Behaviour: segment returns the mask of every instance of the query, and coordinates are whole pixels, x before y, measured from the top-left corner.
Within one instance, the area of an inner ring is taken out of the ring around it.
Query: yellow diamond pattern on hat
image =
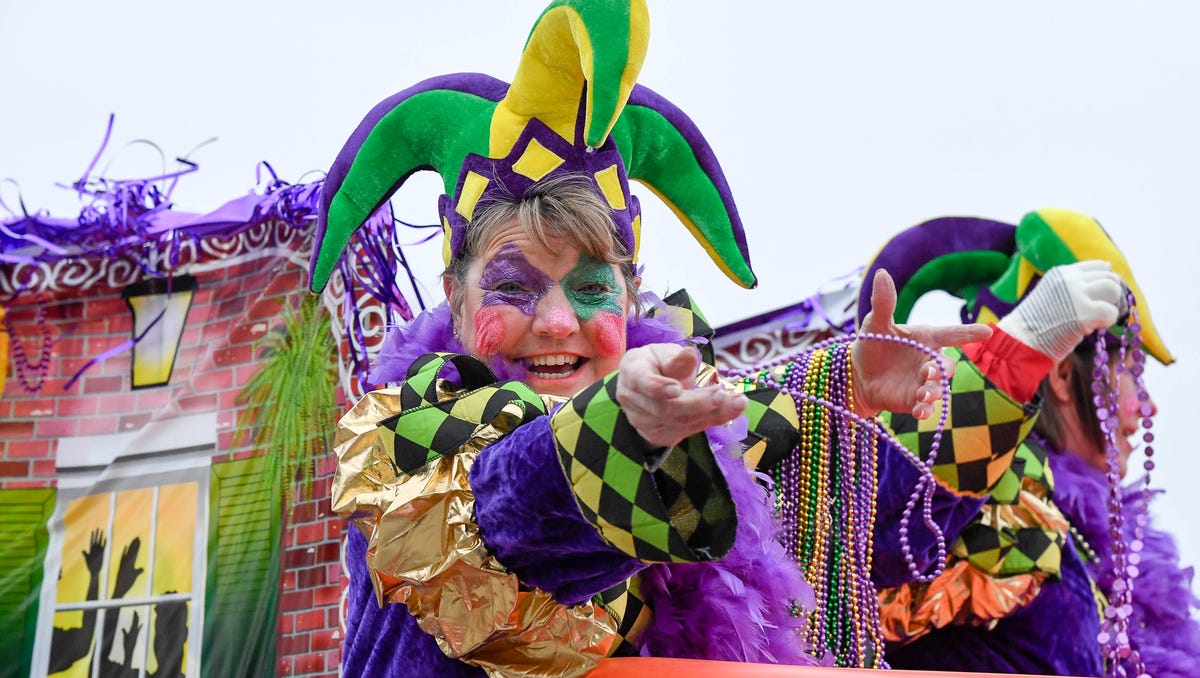
[[[615,164],[605,169],[594,174],[596,182],[610,206],[615,210],[624,210],[626,207],[626,201],[624,193],[621,188],[618,170]]]
[[[535,181],[539,181],[545,176],[561,165],[564,161],[561,157],[546,148],[535,139],[531,139],[521,156],[513,165],[514,171]]]
[[[489,179],[470,170],[466,176],[456,204],[455,211],[465,219],[469,221],[473,218],[473,212],[481,196],[489,184]]]

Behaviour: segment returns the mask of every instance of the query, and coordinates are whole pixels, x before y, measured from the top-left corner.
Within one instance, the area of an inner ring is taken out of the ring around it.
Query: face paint
[[[492,307],[483,306],[477,313],[474,320],[476,350],[484,356],[492,356],[503,344],[506,337],[505,325],[499,311]]]
[[[601,355],[610,356],[622,354],[625,350],[626,320],[622,315],[606,312],[597,313],[591,325],[594,329],[595,342]]]
[[[585,254],[581,254],[577,264],[559,283],[581,322],[588,323],[599,311],[622,315],[623,311],[618,301],[623,289],[614,276],[611,264],[597,260]]]
[[[487,263],[482,273],[479,285],[483,293],[482,306],[508,305],[514,306],[527,316],[533,316],[540,299],[556,284],[546,274],[528,262],[521,250],[514,243],[507,243]]]

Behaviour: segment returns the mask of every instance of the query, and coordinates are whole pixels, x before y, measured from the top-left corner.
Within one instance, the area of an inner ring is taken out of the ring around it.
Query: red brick
[[[253,344],[243,344],[218,350],[213,352],[213,364],[221,367],[246,364],[254,361],[256,356]]]
[[[82,357],[88,355],[85,348],[86,344],[86,338],[75,336],[64,336],[54,343],[53,351],[56,356],[64,357]]]
[[[48,459],[46,460],[38,460],[33,462],[33,477],[48,478],[56,476],[57,472],[55,460]]]
[[[182,412],[188,414],[202,412],[213,412],[217,410],[218,406],[218,399],[216,394],[210,393],[185,397],[178,400],[178,405]]]
[[[42,419],[37,422],[37,436],[40,438],[53,438],[74,436],[78,434],[78,419],[71,417],[62,417],[64,418]]]
[[[96,356],[104,352],[117,347],[131,339],[129,337],[117,335],[115,332],[108,335],[104,336],[93,336],[88,338],[87,343],[87,350],[89,355]]]
[[[326,530],[327,539],[340,540],[342,538],[343,532],[343,522],[340,520],[329,520],[325,522]]]
[[[251,306],[246,315],[246,319],[253,321],[261,321],[269,323],[276,320],[284,308],[284,304],[277,299],[270,298],[260,300]]]
[[[316,562],[321,563],[329,563],[339,561],[340,557],[340,543],[325,543],[316,547]]]
[[[108,319],[108,330],[110,334],[126,337],[132,337],[133,319],[130,313],[112,315]]]
[[[280,610],[284,612],[293,612],[312,609],[313,594],[311,590],[297,590],[295,591],[283,592],[280,599]]]
[[[296,583],[298,588],[305,589],[310,589],[319,587],[325,584],[325,575],[323,566],[303,569],[297,572],[297,578]]]
[[[189,326],[186,326],[181,336],[180,347],[193,347],[201,343],[200,339],[202,331],[202,326],[196,325],[191,325],[189,322]],[[177,356],[177,361],[182,357],[183,356]]]
[[[342,624],[341,612],[338,606],[326,608],[326,628],[340,628]]]
[[[332,582],[338,582],[338,585],[343,588],[346,582],[343,579],[343,574],[341,564],[337,562],[337,564],[326,564],[327,581]]]
[[[86,315],[93,318],[100,317],[107,317],[122,314],[127,314],[131,313],[130,308],[123,298],[119,297],[90,297],[86,303]]]
[[[86,377],[83,381],[83,393],[89,394],[108,393],[123,391],[123,387],[124,377],[118,376],[96,376],[92,377]]]
[[[157,387],[153,388],[141,389],[136,392],[137,399],[135,409],[139,411],[152,411],[165,407],[171,403],[176,389],[169,387]]]
[[[95,318],[78,323],[73,326],[73,334],[77,336],[100,336],[107,335],[109,332],[107,319],[103,318]]]
[[[330,606],[336,606],[340,602],[342,587],[337,584],[328,584],[330,585],[320,586],[313,591],[313,601],[315,606],[323,607]]]
[[[30,475],[30,462],[24,461],[0,461],[0,478],[28,479]]]
[[[35,421],[12,421],[0,422],[0,438],[9,440],[29,438],[33,437]]]
[[[281,586],[281,590],[288,591],[294,590],[297,588],[296,583],[297,579],[296,575],[296,571],[287,571],[282,574],[280,582]]]
[[[136,408],[138,393],[121,393],[108,395],[98,399],[99,412],[103,414],[119,413],[128,412]]]
[[[112,416],[101,416],[99,417],[91,417],[80,419],[77,431],[79,435],[105,435],[118,433],[118,419]]]
[[[325,537],[324,525],[317,523],[297,526],[294,531],[295,533],[295,543],[300,544],[308,544],[322,541]]]
[[[225,389],[230,389],[233,385],[234,370],[227,368],[225,369],[217,369],[200,374],[194,377],[190,382],[192,389],[196,392],[204,392]]]
[[[230,319],[238,317],[246,310],[247,298],[243,295],[238,295],[223,301],[217,306],[216,316],[221,319]],[[226,326],[225,330],[227,333],[228,329]]]
[[[139,430],[145,426],[152,418],[151,413],[145,412],[139,412],[120,416],[118,426],[118,432],[127,432]]]
[[[326,670],[325,669],[324,655],[320,653],[313,654],[309,654],[293,656],[293,667],[294,675],[301,675],[314,673]]]
[[[325,627],[326,619],[325,611],[320,609],[313,609],[299,613],[295,615],[295,628],[297,632],[323,628]]]
[[[294,524],[307,523],[315,522],[317,514],[316,502],[302,502],[295,505],[292,510],[292,520]]]
[[[300,270],[293,268],[285,272],[275,275],[268,284],[262,294],[269,296],[288,295],[296,294],[299,291],[303,291],[304,287],[304,276]]]
[[[232,333],[229,322],[223,321],[217,321],[204,326],[202,330],[201,339],[204,342],[214,342],[229,339]],[[231,341],[228,343],[236,343]]]
[[[12,459],[17,459],[26,458],[31,459],[48,458],[52,456],[52,444],[50,440],[23,440],[19,441],[11,440],[6,443],[5,452],[6,457]]]
[[[294,629],[294,622],[293,615],[289,614],[278,614],[277,634],[282,635],[292,633]]]
[[[50,416],[54,414],[55,408],[55,400],[48,398],[21,398],[13,401],[11,416],[15,418],[24,418]]]
[[[100,399],[92,397],[76,397],[72,398],[61,398],[56,401],[57,416],[78,415],[93,415],[97,413],[98,409],[98,404]]]
[[[310,643],[310,634],[306,633],[300,633],[292,635],[285,635],[279,638],[277,649],[278,655],[294,655],[306,653],[313,649],[318,649],[322,650],[329,649],[324,647],[318,648],[311,648]]]
[[[277,669],[276,674],[279,676],[294,676],[293,657],[278,656],[277,661]]]
[[[335,649],[340,647],[341,635],[337,629],[329,629],[320,631],[312,632],[309,639],[312,649],[317,651]]]

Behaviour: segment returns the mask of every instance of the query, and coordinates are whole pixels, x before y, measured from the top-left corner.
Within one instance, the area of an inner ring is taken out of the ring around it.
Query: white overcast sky
[[[1200,262],[1197,198],[1200,179],[1200,4],[1183,0],[1138,3],[1076,0],[1056,2],[719,2],[651,0],[651,47],[640,80],[680,106],[694,119],[717,151],[746,224],[760,289],[744,292],[723,279],[671,215],[644,189],[644,261],[652,288],[687,286],[716,325],[791,303],[866,260],[894,232],[937,215],[968,214],[1015,222],[1026,212],[1044,206],[1065,206],[1097,216],[1130,260],[1177,365],[1149,370],[1148,382],[1159,405],[1156,485],[1169,493],[1157,503],[1156,518],[1179,536],[1186,563],[1200,563],[1200,493],[1195,489],[1200,466],[1185,422],[1197,413],[1194,389],[1200,378],[1200,309],[1194,282]],[[79,201],[53,183],[73,181],[91,160],[110,112],[117,115],[109,176],[142,176],[158,171],[160,161],[146,146],[120,147],[135,138],[152,139],[172,158],[215,136],[220,140],[194,154],[202,169],[179,184],[175,199],[179,208],[204,212],[251,189],[256,163],[266,160],[288,181],[327,167],[353,128],[374,103],[428,76],[476,70],[508,80],[542,0],[277,2],[28,2],[0,0],[0,88],[0,177],[17,180],[25,206],[63,216],[76,214]],[[431,176],[415,179],[398,204],[402,218],[431,224],[440,184]],[[436,290],[437,244],[423,252],[422,281]],[[924,319],[956,320],[945,302],[918,307]],[[14,206],[17,189],[4,185],[0,197]]]

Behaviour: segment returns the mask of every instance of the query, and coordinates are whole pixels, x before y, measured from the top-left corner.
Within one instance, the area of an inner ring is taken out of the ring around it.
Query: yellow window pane
[[[158,512],[158,527],[154,568],[154,581],[152,585],[152,596],[174,592],[182,593],[192,591],[192,579],[198,486],[197,482],[189,482],[160,487]]]
[[[108,547],[106,535],[109,523],[111,495],[106,492],[74,499],[69,503],[64,514],[64,540],[61,555],[62,570],[57,583],[57,602],[77,602],[97,598],[99,579],[104,560],[104,552]]]
[[[151,516],[154,508],[154,492],[153,487],[120,491],[117,495],[108,573],[108,595],[113,598],[145,597],[148,588],[148,576],[145,572],[149,558]]]
[[[91,628],[85,628],[83,611],[76,611],[57,612],[54,616],[54,628],[52,640],[50,664],[47,668],[49,675],[55,678],[89,678],[92,658],[93,640],[95,633],[95,615],[91,615],[93,620]]]
[[[147,661],[149,674],[173,676],[182,674],[187,660],[187,649],[188,623],[190,603],[181,602],[161,603],[154,606],[153,623],[150,629],[150,637],[152,645]]]

